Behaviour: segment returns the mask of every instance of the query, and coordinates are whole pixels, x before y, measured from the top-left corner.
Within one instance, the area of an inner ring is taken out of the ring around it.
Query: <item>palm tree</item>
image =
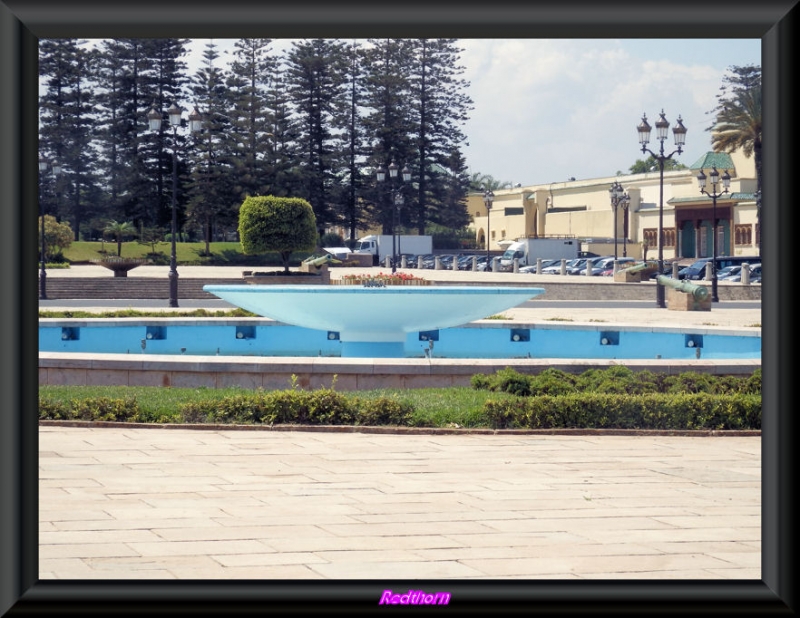
[[[721,111],[717,114],[716,121],[712,129],[712,146],[716,152],[732,152],[741,149],[746,157],[754,156],[757,178],[757,189],[761,188],[761,145],[762,121],[761,86],[759,85],[752,89],[739,92],[734,99],[729,101]]]
[[[479,191],[490,190],[495,191],[495,190],[511,188],[513,184],[509,181],[499,181],[489,174],[473,173],[470,178],[470,190],[475,192]]]
[[[136,236],[136,229],[132,222],[118,222],[114,220],[110,220],[104,229],[103,232],[112,236],[116,240],[118,251],[117,256],[121,257],[121,246],[125,237]]]
[[[710,129],[712,133],[712,147],[715,152],[732,152],[741,150],[746,157],[753,157],[756,171],[756,195],[760,196],[762,180],[762,91],[760,78],[744,87],[735,89],[731,97],[720,100],[714,124]],[[760,198],[757,198],[757,220],[760,228],[761,220]],[[759,235],[759,254],[761,254],[761,239]]]

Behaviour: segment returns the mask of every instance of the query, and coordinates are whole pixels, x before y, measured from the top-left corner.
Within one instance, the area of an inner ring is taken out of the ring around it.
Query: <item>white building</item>
[[[616,237],[618,255],[654,259],[657,253],[659,206],[662,202],[660,174],[658,169],[649,173],[550,183],[494,191],[493,203],[488,219],[482,192],[468,195],[468,208],[478,245],[486,249],[487,235],[490,251],[501,251],[508,242],[526,237],[574,237],[582,241],[582,249],[609,255],[614,253],[613,244]],[[721,176],[725,171],[731,176],[730,191],[717,199],[717,255],[758,255],[759,239],[755,196],[756,178],[754,160],[738,152],[732,154],[708,152],[686,170],[664,171],[663,194],[664,260],[712,256],[712,199],[700,191],[697,180],[700,169],[708,176],[714,166]],[[630,197],[627,207],[618,207],[616,215],[608,192],[614,182],[619,182]],[[706,190],[712,191],[710,180]]]

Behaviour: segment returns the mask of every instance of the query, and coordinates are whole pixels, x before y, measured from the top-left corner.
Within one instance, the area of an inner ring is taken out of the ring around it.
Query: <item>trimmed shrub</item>
[[[379,397],[374,399],[370,399],[360,400],[358,410],[357,416],[355,420],[357,425],[382,426],[407,426],[410,424],[413,412],[413,406],[406,402],[404,402],[392,397]]]
[[[548,368],[539,374],[528,378],[529,387],[532,395],[540,396],[544,395],[551,396],[566,395],[577,391],[576,384],[576,376],[554,368]]]
[[[289,259],[292,252],[303,251],[314,251],[317,241],[316,219],[311,205],[303,198],[279,197],[269,196],[246,197],[240,208],[238,228],[242,249],[246,255],[259,254],[275,251],[280,254],[285,272],[289,272]]]
[[[74,400],[64,403],[45,399],[39,401],[39,418],[57,420],[113,421],[136,421],[141,414],[141,410],[135,398],[116,399],[101,397],[88,399]]]
[[[666,392],[675,393],[711,393],[716,391],[715,383],[715,378],[706,374],[684,372],[677,375],[669,377],[666,382]]]
[[[357,403],[350,398],[331,389],[323,388],[310,393],[308,405],[308,422],[315,424],[340,425],[354,424],[357,414]]]
[[[663,429],[670,430],[708,429],[713,430],[736,429],[761,429],[761,401],[759,395],[714,395],[706,393],[690,394],[684,393],[629,395],[598,393],[580,393],[561,397],[541,396],[505,401],[486,401],[485,411],[493,427],[498,429],[513,427],[538,429],[565,428]]]
[[[43,419],[58,420],[64,420],[71,419],[71,407],[64,403],[45,398],[40,398],[38,404],[38,417],[41,421]]]

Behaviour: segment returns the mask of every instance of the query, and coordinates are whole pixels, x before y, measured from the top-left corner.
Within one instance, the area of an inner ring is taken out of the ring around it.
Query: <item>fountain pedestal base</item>
[[[382,341],[384,342],[342,341],[342,358],[401,358],[405,356],[404,347],[404,342]]]

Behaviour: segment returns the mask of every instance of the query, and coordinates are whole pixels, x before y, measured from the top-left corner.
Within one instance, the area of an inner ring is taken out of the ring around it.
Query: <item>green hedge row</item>
[[[513,398],[486,401],[483,409],[489,426],[496,429],[513,428],[549,429],[554,428],[595,428],[688,430],[761,429],[761,369],[746,377],[716,376],[688,373],[674,376],[631,371],[623,366],[575,374],[549,369],[537,375],[525,375],[507,368],[490,375],[477,374],[472,380],[473,387],[514,394]],[[143,409],[134,398],[118,399],[103,397],[59,401],[40,397],[39,419],[123,421],[150,423],[281,424],[388,426],[428,426],[432,421],[414,420],[414,405],[395,397],[368,398],[336,392],[332,387],[309,391],[297,388],[295,383],[291,389],[275,391],[250,391],[222,398],[181,403],[173,415]]]
[[[559,396],[546,395],[501,401],[486,401],[486,412],[492,427],[500,429],[509,428],[543,429],[562,428],[601,429],[724,430],[739,429],[757,430],[761,428],[761,396],[750,394],[718,395],[706,393],[683,393],[626,395],[602,393],[579,393]]]
[[[624,366],[613,366],[601,369],[591,369],[579,374],[572,374],[553,368],[547,369],[536,375],[523,374],[509,367],[498,371],[494,374],[476,374],[471,379],[472,388],[499,392],[505,392],[520,396],[563,396],[581,393],[598,393],[639,395],[648,393],[693,394],[704,393],[718,395],[749,394],[761,394],[762,370],[758,369],[748,376],[721,376],[690,372],[669,374],[646,371],[634,371]]]
[[[310,391],[293,389],[281,391],[255,391],[221,399],[180,404],[176,416],[157,415],[142,408],[134,398],[116,399],[102,397],[62,402],[40,397],[38,418],[54,420],[81,420],[156,423],[282,424],[403,426],[410,424],[413,408],[410,404],[391,397],[368,399],[345,395],[328,388]]]

